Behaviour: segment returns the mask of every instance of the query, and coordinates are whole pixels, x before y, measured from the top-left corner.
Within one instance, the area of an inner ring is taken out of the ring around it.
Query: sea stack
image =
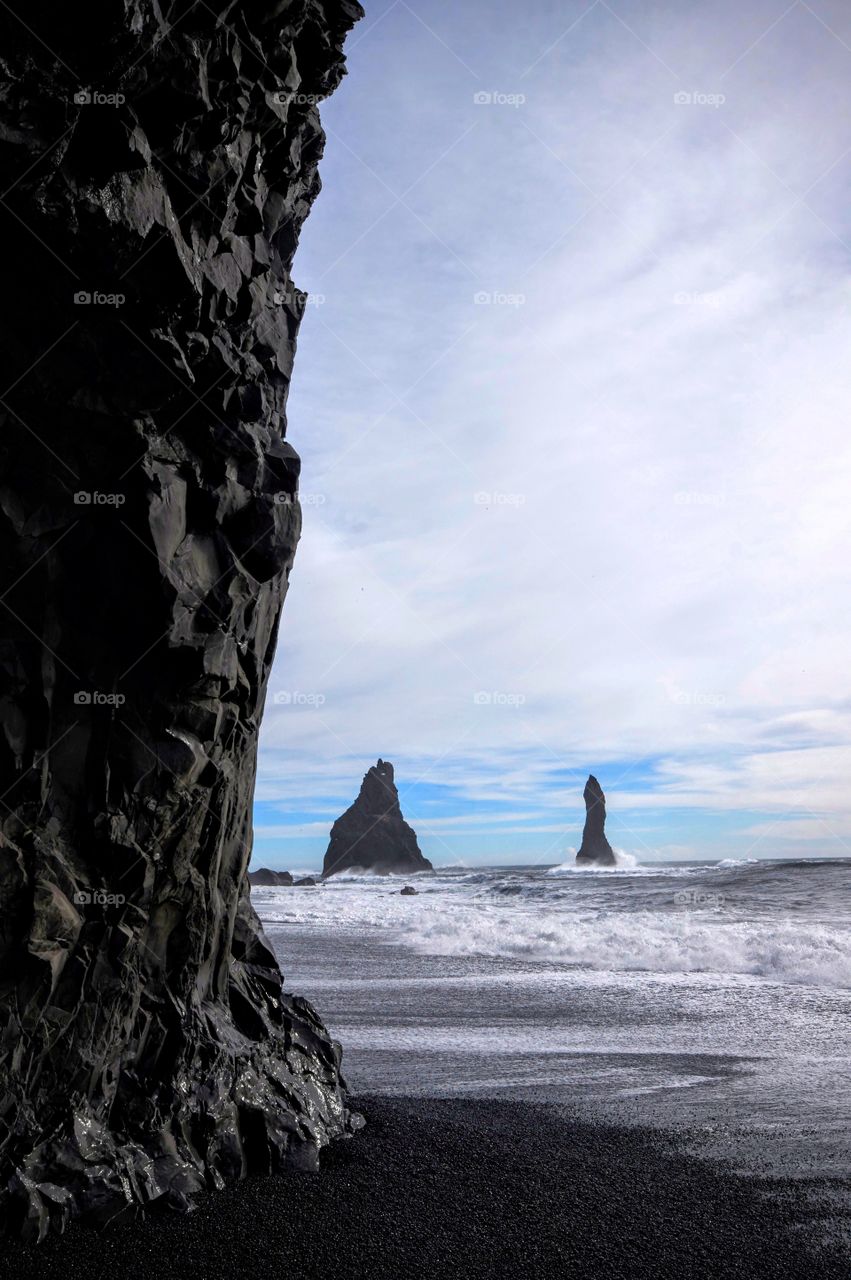
[[[596,777],[589,775],[583,794],[586,807],[586,818],[581,846],[576,857],[577,864],[586,865],[612,866],[616,865],[616,856],[605,835],[605,822],[606,818],[605,795]]]
[[[355,868],[380,874],[409,874],[413,872],[433,870],[432,864],[421,854],[414,830],[405,822],[401,810],[392,764],[379,758],[376,765],[365,774],[358,798],[333,825],[323,870],[324,878]]]
[[[293,885],[293,878],[290,872],[284,871],[278,871],[267,868],[261,868],[256,871],[248,873],[248,879],[251,886],[262,887],[287,887]]]

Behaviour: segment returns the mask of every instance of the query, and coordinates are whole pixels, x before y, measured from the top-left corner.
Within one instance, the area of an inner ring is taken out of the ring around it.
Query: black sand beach
[[[207,1200],[189,1217],[157,1216],[99,1233],[77,1227],[39,1247],[4,1246],[0,1255],[7,1276],[70,1280],[134,1280],[151,1275],[166,1280],[258,1280],[322,1276],[397,1280],[401,1277],[599,1277],[603,1280],[646,1276],[655,1280],[731,1277],[753,1280],[844,1280],[849,1268],[838,1241],[818,1246],[830,1229],[830,1186],[743,1178],[679,1153],[672,1139],[656,1132],[573,1123],[549,1107],[531,1104],[367,1097],[357,1102],[369,1126],[352,1141],[339,1143],[324,1153],[321,1174],[254,1178]]]

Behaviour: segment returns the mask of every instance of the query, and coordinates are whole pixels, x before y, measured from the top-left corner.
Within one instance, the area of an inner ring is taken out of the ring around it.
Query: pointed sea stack
[[[380,760],[366,772],[357,801],[333,824],[328,850],[324,860],[323,878],[354,868],[385,874],[409,874],[413,872],[433,870],[432,864],[421,854],[414,830],[405,822],[401,811],[392,763]]]
[[[585,865],[616,866],[616,856],[605,835],[605,822],[606,818],[605,795],[598,781],[593,775],[589,775],[583,794],[586,806],[586,818],[581,846],[576,857],[577,864]]]

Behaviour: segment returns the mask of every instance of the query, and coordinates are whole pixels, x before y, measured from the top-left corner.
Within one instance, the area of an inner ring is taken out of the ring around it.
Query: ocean
[[[578,1118],[653,1126],[685,1134],[690,1147],[748,1173],[829,1179],[847,1177],[851,1151],[851,867],[851,859],[622,865],[610,870],[532,867],[452,868],[408,879],[342,875],[317,888],[253,889],[252,897],[285,972],[286,988],[308,997],[344,1047],[344,1071],[353,1093],[515,1098],[557,1105]],[[403,882],[415,885],[418,896],[400,896]]]

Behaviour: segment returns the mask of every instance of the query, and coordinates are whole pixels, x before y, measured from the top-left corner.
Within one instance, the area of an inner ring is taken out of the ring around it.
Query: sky
[[[851,9],[844,1],[536,0],[374,0],[347,43],[349,75],[321,112],[328,136],[320,197],[303,232],[294,276],[309,294],[290,399],[288,437],[301,454],[304,531],[291,580],[261,738],[253,865],[319,867],[333,820],[353,801],[365,770],[380,756],[393,761],[404,812],[435,865],[565,861],[581,840],[583,781],[593,771],[607,791],[610,841],[642,862],[683,858],[847,856],[851,851],[851,695],[847,681],[851,558],[851,201]]]

